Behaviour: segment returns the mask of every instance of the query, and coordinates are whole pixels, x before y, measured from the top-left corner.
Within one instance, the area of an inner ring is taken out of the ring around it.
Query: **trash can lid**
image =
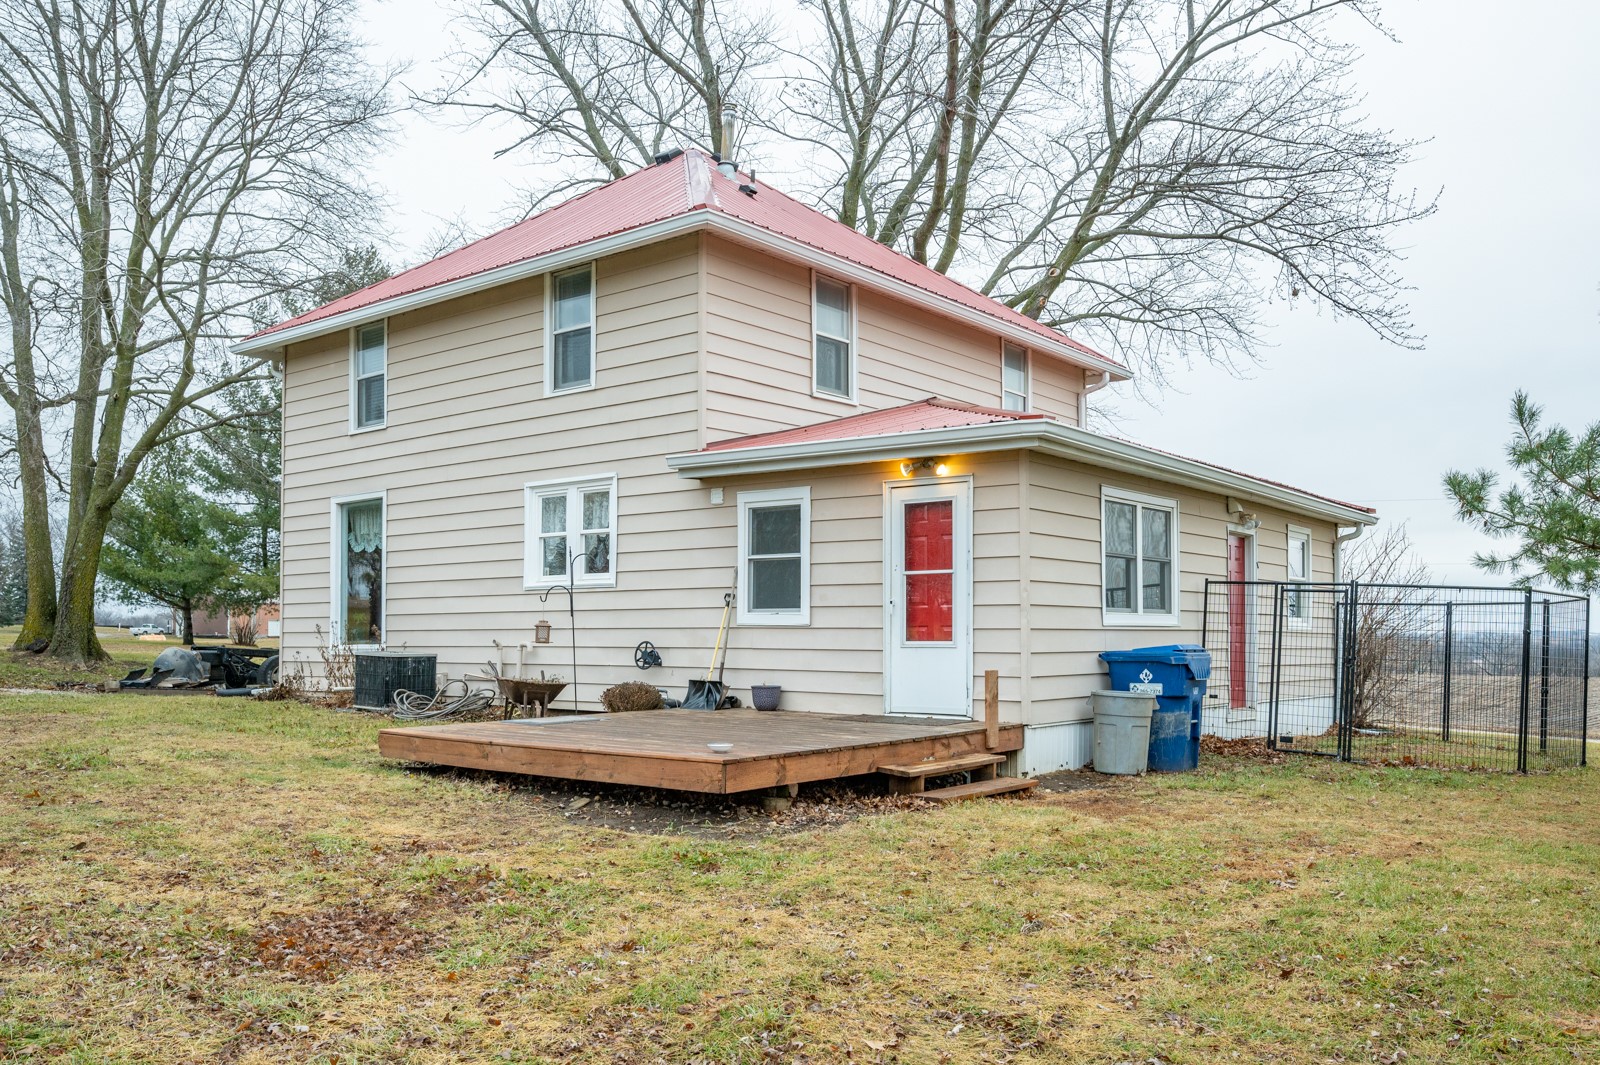
[[[1186,665],[1199,656],[1209,660],[1209,653],[1201,645],[1189,644],[1172,644],[1122,650],[1105,651],[1098,654],[1101,659],[1108,662],[1148,662],[1172,665]]]

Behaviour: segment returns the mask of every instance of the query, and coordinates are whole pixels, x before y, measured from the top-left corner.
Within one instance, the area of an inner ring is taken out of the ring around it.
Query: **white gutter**
[[[820,267],[830,274],[928,308],[948,318],[959,320],[1103,375],[1103,381],[1131,379],[1128,371],[1119,365],[942,296],[708,208],[700,207],[683,214],[551,253],[407,293],[304,324],[241,340],[229,349],[238,356],[267,357],[293,343],[572,266],[678,236],[709,230],[742,243],[756,245],[777,255]]]
[[[1099,380],[1091,382],[1086,379],[1084,390],[1079,394],[1078,407],[1078,425],[1087,429],[1088,419],[1088,398],[1091,393],[1101,390],[1111,384],[1111,377],[1109,373],[1102,373]]]
[[[951,454],[1027,449],[1075,461],[1183,485],[1203,487],[1220,493],[1241,495],[1294,512],[1349,525],[1366,526],[1378,521],[1375,514],[1188,459],[1183,459],[1044,418],[883,435],[686,453],[668,456],[667,465],[683,477],[700,479],[834,467]]]
[[[1346,531],[1340,532],[1336,530],[1333,553],[1334,583],[1341,583],[1344,579],[1344,545],[1360,537],[1364,531],[1365,526],[1359,524]]]

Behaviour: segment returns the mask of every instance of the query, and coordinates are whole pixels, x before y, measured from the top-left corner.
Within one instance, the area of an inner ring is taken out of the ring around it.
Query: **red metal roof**
[[[971,427],[1015,421],[1057,421],[1042,414],[1014,412],[931,397],[908,405],[841,417],[809,426],[726,439],[708,444],[701,453],[878,437],[942,429]],[[1190,462],[1353,510],[1376,514],[1375,509],[1312,492],[1276,481],[1106,434],[1093,434],[1151,452]]]
[[[1042,414],[1013,412],[930,397],[907,405],[842,417],[808,426],[722,440],[707,445],[705,451],[729,450],[880,436],[930,430],[965,427],[1003,422],[1046,419]]]
[[[693,149],[667,162],[648,167],[569,199],[524,221],[306,313],[253,334],[252,339],[310,323],[563,250],[697,211],[715,212],[865,268],[1116,366],[1121,364],[1043,324],[840,223],[763,182],[755,182],[743,173],[733,180],[722,175],[706,154]],[[741,182],[759,189],[754,197],[737,191]]]

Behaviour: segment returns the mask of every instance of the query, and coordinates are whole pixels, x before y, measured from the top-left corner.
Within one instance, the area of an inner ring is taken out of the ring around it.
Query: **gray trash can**
[[[1094,746],[1093,767],[1096,771],[1111,774],[1143,774],[1147,769],[1152,716],[1157,704],[1156,696],[1142,693],[1104,690],[1092,693]]]

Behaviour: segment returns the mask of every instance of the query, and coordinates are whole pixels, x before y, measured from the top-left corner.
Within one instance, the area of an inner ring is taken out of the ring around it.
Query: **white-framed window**
[[[802,487],[742,492],[737,497],[739,571],[736,621],[741,625],[807,625],[809,621],[810,519],[810,488]]]
[[[386,590],[386,500],[382,493],[359,496],[337,497],[332,500],[330,633],[335,644],[350,646],[383,646],[385,630]]]
[[[352,432],[383,428],[386,423],[386,375],[387,352],[386,319],[353,328],[351,332],[351,402],[350,415]]]
[[[588,389],[594,386],[595,364],[595,308],[593,263],[579,268],[551,274],[547,283],[546,314],[547,328],[545,386],[546,394]]]
[[[1030,405],[1030,377],[1029,354],[1027,348],[1003,341],[1001,365],[1002,409],[1017,412],[1028,412]]]
[[[1176,501],[1104,486],[1102,490],[1102,593],[1103,622],[1108,625],[1176,625],[1178,621],[1179,557],[1178,507]]]
[[[818,274],[813,274],[813,311],[814,341],[813,348],[814,392],[819,395],[848,400],[855,398],[855,335],[854,292],[853,287]]]
[[[525,588],[536,588],[571,582],[578,586],[614,586],[616,574],[616,475],[607,474],[594,477],[525,484]]]
[[[1311,563],[1310,545],[1311,539],[1309,530],[1289,525],[1287,533],[1287,549],[1286,580],[1292,583],[1304,583],[1310,581]],[[1288,588],[1284,592],[1285,617],[1303,621],[1308,617],[1309,604],[1297,589]]]

